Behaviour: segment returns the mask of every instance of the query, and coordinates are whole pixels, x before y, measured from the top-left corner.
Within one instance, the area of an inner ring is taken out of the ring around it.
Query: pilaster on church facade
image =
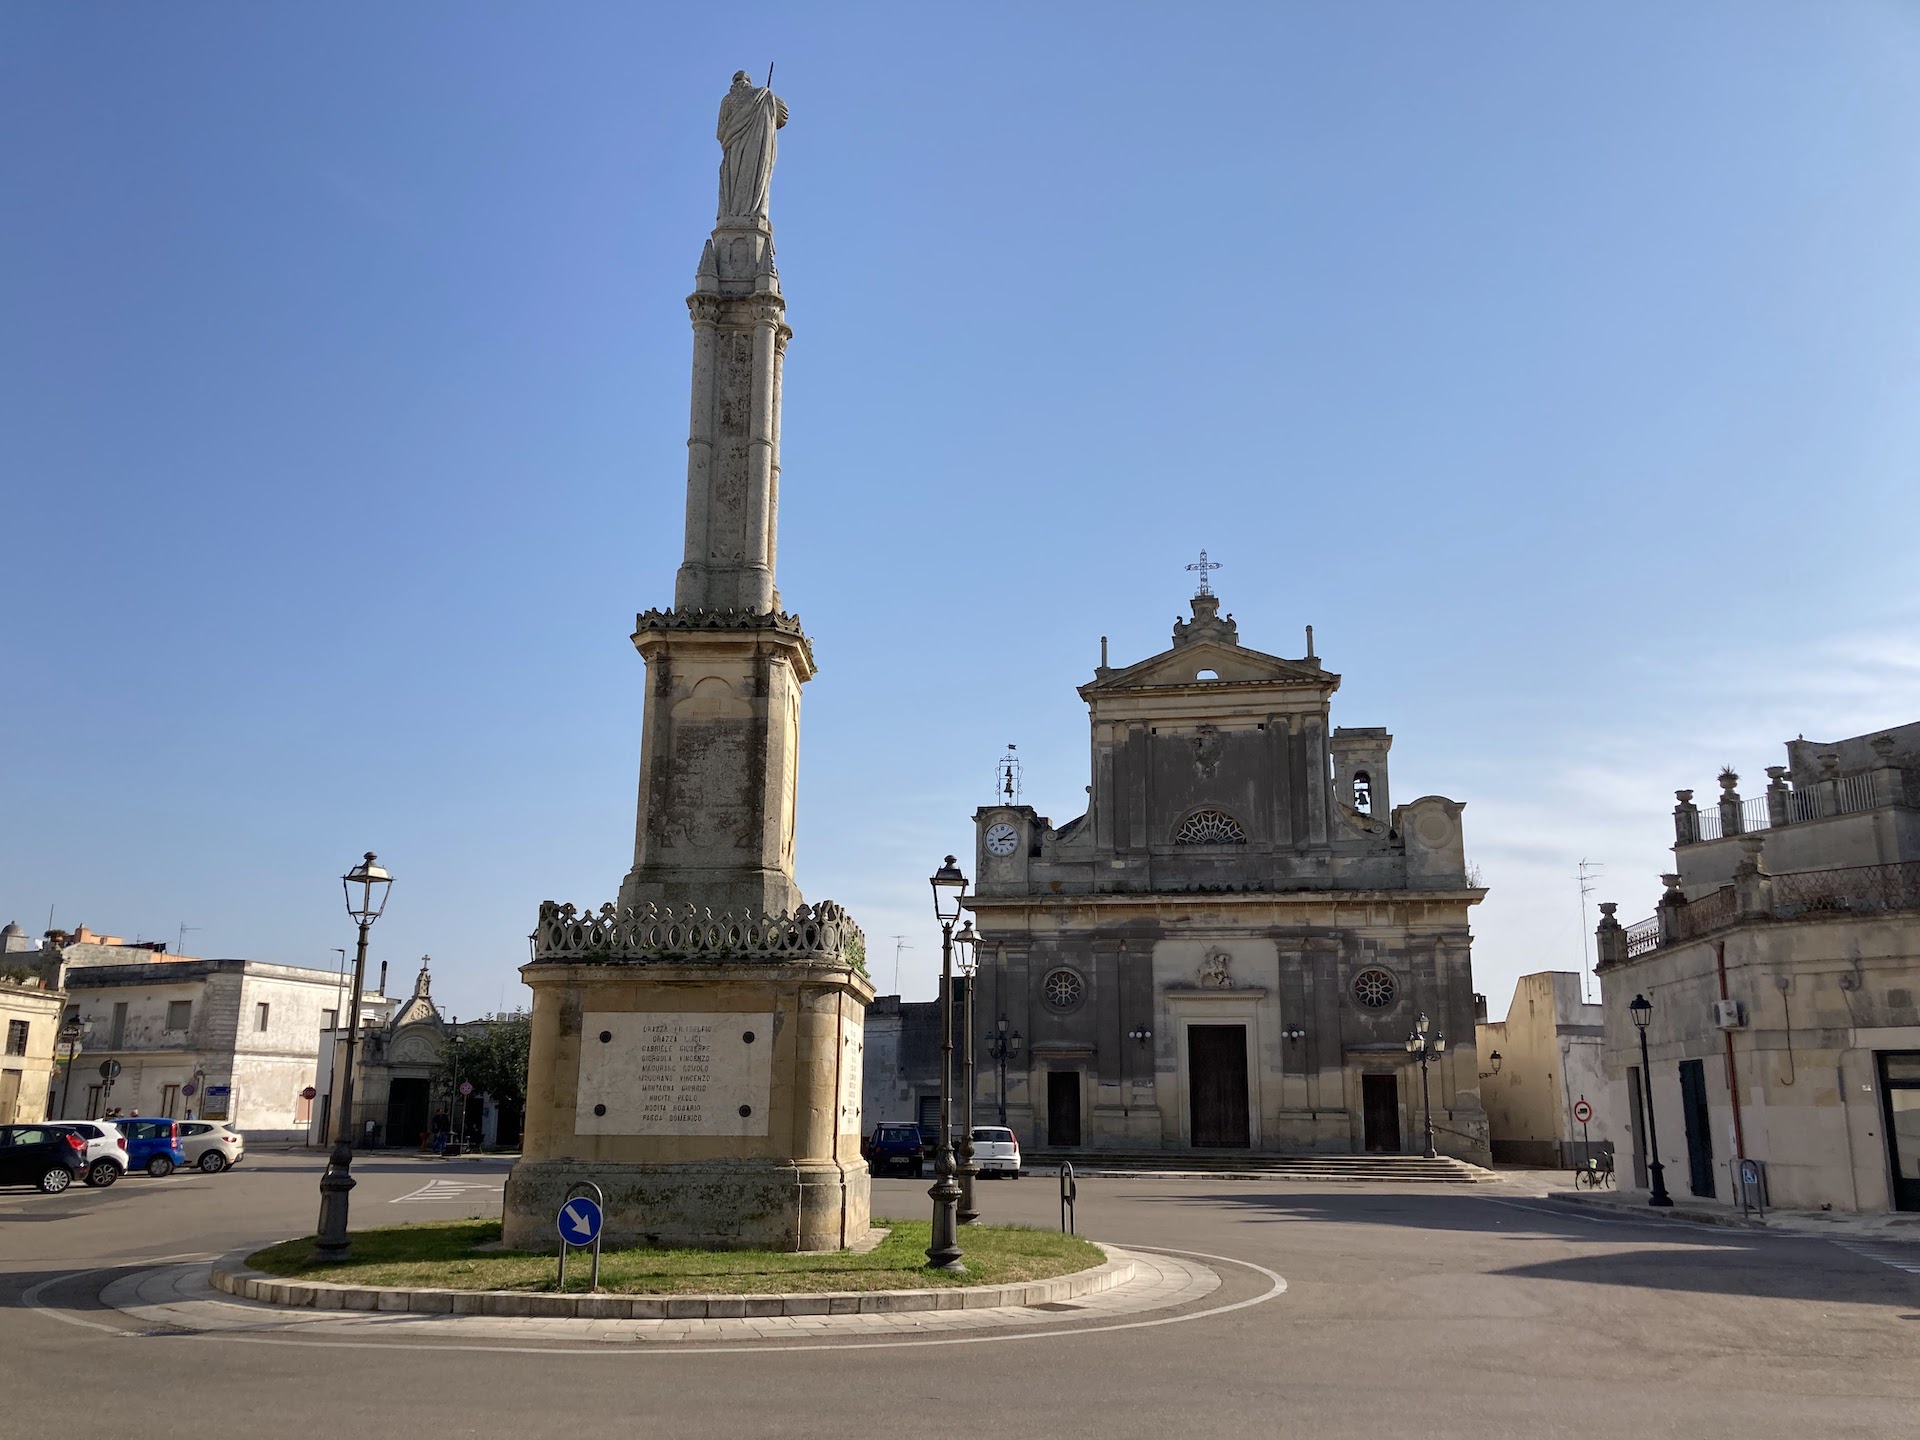
[[[1102,666],[1079,692],[1090,708],[1092,768],[1088,813],[1057,826],[1027,805],[997,804],[977,811],[975,919],[982,938],[979,1044],[1004,1016],[1029,1042],[1008,1087],[1008,1120],[1040,1151],[1184,1149],[1313,1153],[1419,1153],[1425,1140],[1420,1078],[1404,1043],[1420,1013],[1451,1042],[1428,1076],[1438,1151],[1483,1164],[1489,1156],[1476,1067],[1469,911],[1486,893],[1467,879],[1459,802],[1432,795],[1392,806],[1385,729],[1335,727],[1330,708],[1341,679],[1312,654],[1292,660],[1242,647],[1234,619],[1204,587],[1166,650],[1127,667]]]

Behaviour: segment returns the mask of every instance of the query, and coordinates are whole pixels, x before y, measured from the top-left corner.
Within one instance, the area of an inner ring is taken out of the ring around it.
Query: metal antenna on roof
[[[900,982],[901,952],[906,948],[912,948],[904,935],[896,935],[891,937],[896,940],[896,948],[893,986],[895,995],[900,994]]]
[[[1588,1002],[1589,947],[1590,928],[1587,923],[1587,899],[1596,889],[1589,881],[1603,872],[1602,864],[1582,858],[1578,863],[1577,874],[1579,889],[1580,919],[1580,929],[1582,944],[1582,966],[1581,971],[1583,1004]]]

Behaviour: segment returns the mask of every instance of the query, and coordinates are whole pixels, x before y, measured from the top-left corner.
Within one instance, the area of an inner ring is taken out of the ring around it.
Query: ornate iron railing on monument
[[[598,910],[542,901],[532,944],[535,961],[684,961],[719,963],[758,962],[865,966],[864,934],[839,905],[830,901],[798,906],[792,912],[720,913],[690,905],[682,907],[601,905]]]

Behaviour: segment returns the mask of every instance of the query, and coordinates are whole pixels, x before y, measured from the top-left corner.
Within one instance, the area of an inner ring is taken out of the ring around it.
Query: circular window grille
[[[1080,1002],[1084,994],[1084,983],[1079,975],[1069,969],[1061,968],[1048,972],[1043,981],[1043,992],[1048,1004],[1058,1010],[1071,1009]]]
[[[1376,1009],[1384,1008],[1393,1002],[1396,992],[1396,982],[1389,972],[1378,968],[1365,970],[1355,977],[1352,986],[1354,997],[1363,1006]]]
[[[1202,810],[1189,817],[1181,826],[1175,836],[1175,843],[1181,845],[1242,845],[1247,843],[1246,834],[1238,822],[1225,812],[1217,810]]]

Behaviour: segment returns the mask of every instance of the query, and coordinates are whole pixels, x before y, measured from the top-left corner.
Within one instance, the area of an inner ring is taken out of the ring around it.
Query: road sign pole
[[[589,1181],[581,1181],[572,1186],[563,1201],[555,1222],[560,1244],[556,1288],[564,1294],[567,1255],[570,1248],[591,1248],[590,1294],[598,1292],[602,1232],[604,1227],[604,1197],[600,1187]],[[585,1240],[574,1240],[582,1230],[590,1231]],[[593,1191],[591,1200],[579,1192],[587,1190]],[[574,1228],[570,1236],[569,1225]]]

